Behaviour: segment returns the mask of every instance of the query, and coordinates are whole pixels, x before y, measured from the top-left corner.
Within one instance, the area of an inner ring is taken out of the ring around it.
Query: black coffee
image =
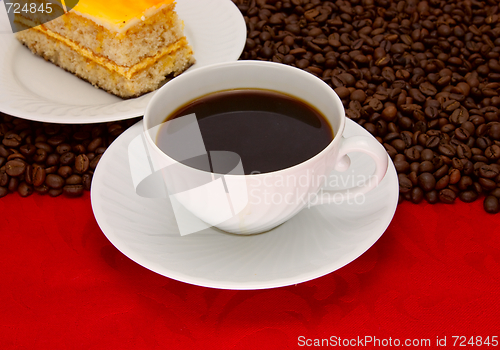
[[[195,113],[204,142],[207,151],[228,151],[236,153],[241,159],[245,174],[271,172],[287,168],[301,163],[321,152],[334,138],[332,127],[321,113],[308,104],[294,97],[268,90],[248,89],[223,91],[210,94],[190,102],[180,108],[165,120],[169,120]],[[174,147],[169,145],[166,127],[162,127],[158,133],[157,144],[161,150],[168,154],[176,160]]]

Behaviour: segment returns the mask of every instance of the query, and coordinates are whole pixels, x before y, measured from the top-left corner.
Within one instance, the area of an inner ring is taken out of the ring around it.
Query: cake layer
[[[165,7],[175,7],[174,0],[108,0],[104,1],[100,0],[79,0],[78,4],[74,7],[73,11],[89,19],[97,24],[102,26],[111,31],[118,32],[124,32],[141,21],[153,16],[160,10]]]
[[[118,32],[98,24],[100,20],[96,17],[91,21],[89,15],[83,16],[80,12],[76,11],[77,7],[81,10],[87,8],[92,1],[86,0],[80,0],[75,9],[51,21],[46,22],[43,27],[72,41],[78,45],[110,60],[123,67],[131,67],[147,57],[153,57],[166,47],[183,37],[183,25],[174,10],[176,4],[171,1],[165,2],[155,11],[144,11],[149,15],[142,20],[138,20],[134,26],[129,26],[127,30]],[[39,14],[32,14],[21,14],[30,20],[29,26],[34,27],[40,23]],[[128,14],[128,25],[133,22]],[[112,8],[115,1],[111,1],[110,8]],[[89,11],[94,14],[98,11]],[[108,1],[102,3],[108,4]],[[145,6],[149,4],[150,0]]]
[[[100,88],[123,98],[135,97],[159,88],[168,75],[176,76],[182,72],[194,63],[191,47],[184,42],[165,54],[149,61],[134,72],[129,78],[117,71],[117,66],[113,68],[113,64],[109,62],[109,66],[101,64],[98,60],[91,59],[82,55],[63,41],[59,40],[43,31],[26,27],[26,29],[16,34],[18,39],[34,53]]]
[[[31,21],[23,17],[17,17],[17,22],[25,26],[41,32],[50,37],[65,44],[82,56],[91,60],[129,79],[135,75],[139,71],[145,69],[163,56],[171,53],[187,45],[187,41],[185,37],[183,37],[179,40],[161,49],[153,56],[144,58],[135,64],[130,66],[123,66],[119,65],[107,58],[95,53],[88,49],[80,46],[72,41],[48,29],[44,26],[34,26]]]

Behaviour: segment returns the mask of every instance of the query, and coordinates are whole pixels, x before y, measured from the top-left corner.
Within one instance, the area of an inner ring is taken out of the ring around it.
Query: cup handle
[[[320,190],[317,200],[309,204],[312,206],[324,204],[337,203],[355,198],[357,196],[364,194],[373,189],[383,180],[388,168],[388,156],[385,150],[378,141],[373,138],[365,136],[351,136],[353,137],[343,138],[341,147],[339,151],[337,164],[335,166],[335,170],[341,172],[348,170],[351,164],[349,156],[347,154],[351,152],[361,152],[370,156],[375,162],[376,168],[374,173],[361,185],[351,188],[343,190]]]

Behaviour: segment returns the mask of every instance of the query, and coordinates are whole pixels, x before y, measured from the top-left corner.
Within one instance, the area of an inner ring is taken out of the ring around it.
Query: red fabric
[[[134,263],[114,248],[100,230],[93,216],[89,195],[76,199],[33,195],[24,199],[15,194],[0,199],[0,301],[0,349],[155,349],[273,349],[302,348],[298,339],[352,338],[369,336],[380,339],[429,339],[435,344],[437,338],[447,337],[447,347],[452,347],[455,336],[499,336],[500,245],[499,216],[485,214],[480,200],[472,204],[436,205],[403,203],[398,209],[390,227],[372,248],[352,263],[321,278],[294,286],[261,291],[233,291],[204,288],[181,283],[156,274]]]

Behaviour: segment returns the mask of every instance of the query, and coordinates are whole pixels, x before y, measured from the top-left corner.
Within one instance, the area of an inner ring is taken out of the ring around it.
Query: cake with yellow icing
[[[46,23],[42,15],[25,13],[16,16],[16,25],[22,29],[15,36],[34,53],[100,88],[123,98],[135,97],[154,90],[161,86],[166,77],[178,75],[194,63],[193,52],[183,33],[183,23],[176,14],[174,0],[82,0],[70,11],[65,11],[64,3],[51,1],[55,11],[60,11],[62,15]],[[46,0],[35,0],[41,4]]]

